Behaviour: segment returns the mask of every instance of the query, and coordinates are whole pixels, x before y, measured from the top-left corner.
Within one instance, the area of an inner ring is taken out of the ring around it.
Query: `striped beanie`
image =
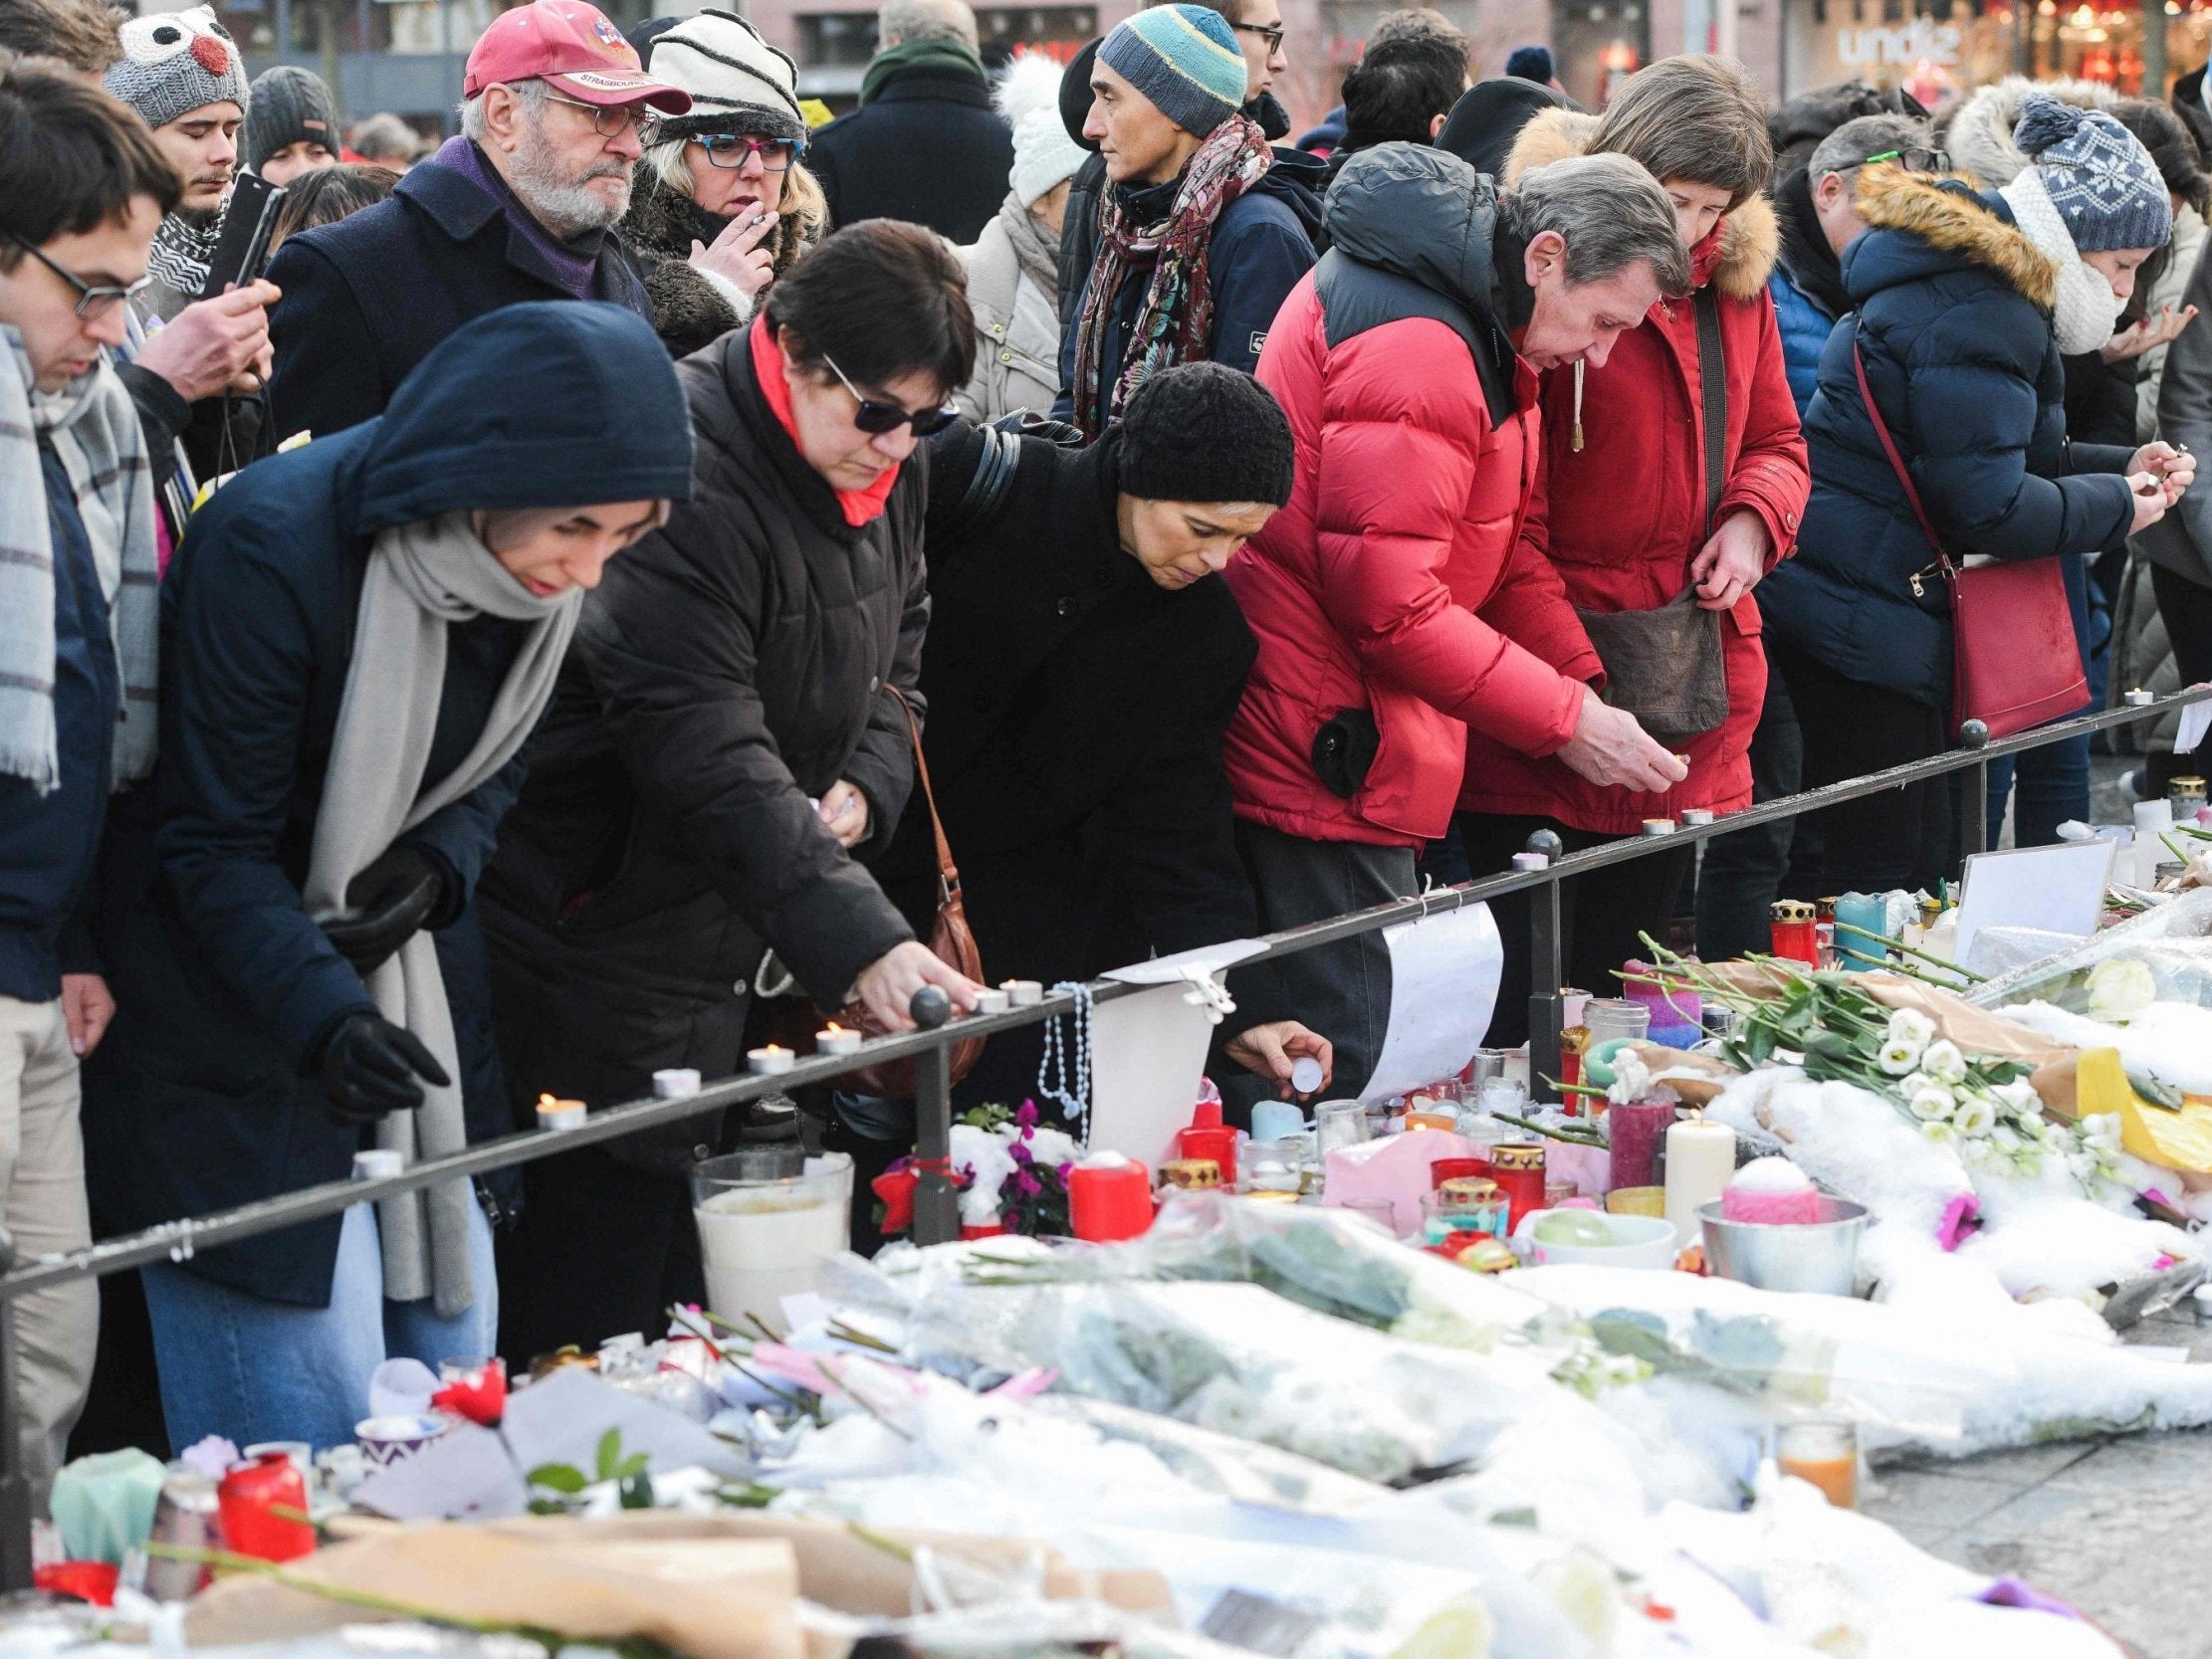
[[[1144,9],[1116,27],[1100,47],[1097,60],[1115,70],[1180,128],[1204,138],[1239,109],[1243,102],[1247,75],[1244,57],[1228,24],[1219,13],[1197,5],[1171,4]]]

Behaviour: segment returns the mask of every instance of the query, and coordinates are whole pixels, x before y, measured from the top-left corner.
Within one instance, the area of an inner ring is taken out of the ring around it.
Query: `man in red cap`
[[[629,205],[632,172],[658,113],[681,114],[690,108],[690,95],[652,78],[614,24],[585,0],[536,0],[499,16],[472,49],[465,71],[462,133],[406,175],[389,199],[333,224],[288,238],[268,274],[284,295],[271,319],[276,356],[268,431],[272,440],[332,432],[377,414],[408,371],[464,322],[510,303],[570,298],[612,302],[653,319],[637,263],[612,229]]]

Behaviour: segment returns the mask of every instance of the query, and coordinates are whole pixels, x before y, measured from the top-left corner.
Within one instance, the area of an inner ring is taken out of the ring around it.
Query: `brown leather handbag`
[[[911,704],[895,686],[885,688],[905,713],[910,731],[916,777],[931,819],[938,869],[936,914],[928,944],[941,960],[973,980],[984,983],[981,955],[966,914],[960,878],[936,803],[918,722]],[[894,1098],[913,1097],[917,1087],[916,1065],[912,1056],[878,1062],[838,1080],[838,1086],[857,1093]],[[948,1058],[952,1083],[962,1082],[980,1060],[986,1040],[976,1037],[953,1044]],[[836,1023],[871,1037],[887,1035],[886,1028],[857,1000],[836,1013]]]

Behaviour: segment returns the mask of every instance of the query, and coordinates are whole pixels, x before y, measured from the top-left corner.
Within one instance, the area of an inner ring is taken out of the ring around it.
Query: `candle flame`
[[[825,1028],[826,1033],[833,1036],[843,1034],[843,1029],[838,1022],[830,1020]]]
[[[556,1098],[549,1093],[541,1093],[537,1108],[541,1111],[548,1111],[556,1110],[559,1104]]]

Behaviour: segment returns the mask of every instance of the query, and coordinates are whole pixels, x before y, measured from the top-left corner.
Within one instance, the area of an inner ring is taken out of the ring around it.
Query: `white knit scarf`
[[[470,513],[456,512],[383,530],[372,547],[357,612],[356,632],[316,825],[304,900],[318,922],[346,914],[344,895],[353,878],[405,833],[490,780],[518,752],[553,695],[556,674],[581,610],[580,588],[543,599],[527,591],[478,538]],[[457,1049],[434,942],[420,931],[364,981],[380,1012],[421,1039],[453,1082],[441,1088],[427,1085],[420,1109],[390,1113],[378,1125],[378,1142],[412,1162],[460,1151],[467,1142]],[[473,1183],[461,1178],[384,1201],[378,1209],[386,1299],[407,1302],[434,1296],[437,1316],[452,1319],[475,1300],[466,1239]],[[426,789],[422,781],[441,703],[449,626],[485,614],[534,623],[499,691],[482,732],[450,775]]]
[[[61,765],[53,698],[56,660],[56,568],[39,440],[44,435],[64,467],[95,559],[118,667],[122,704],[111,749],[111,786],[118,789],[150,772],[155,754],[158,628],[157,560],[150,476],[137,415],[128,392],[105,358],[56,393],[40,393],[19,330],[0,324],[0,772],[25,778],[43,795],[60,783]]]
[[[2057,266],[2059,281],[2054,315],[2056,337],[2061,352],[2072,355],[2099,349],[2110,338],[2125,302],[2114,298],[2108,281],[2081,258],[2065,222],[2033,166],[2029,166],[1999,191],[2012,208],[2020,230]]]

